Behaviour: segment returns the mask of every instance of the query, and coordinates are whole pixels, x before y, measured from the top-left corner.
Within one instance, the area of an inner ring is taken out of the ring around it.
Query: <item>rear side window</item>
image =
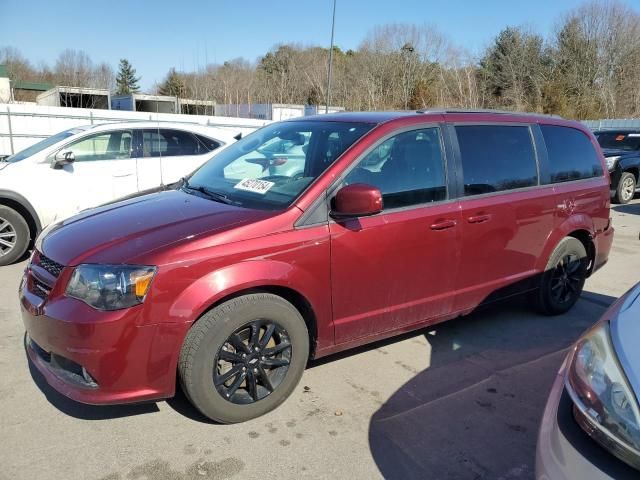
[[[208,152],[205,148],[191,133],[179,130],[159,129],[145,129],[143,132],[143,157],[180,156],[198,155]]]
[[[557,183],[595,177],[603,175],[602,166],[595,150],[589,138],[581,131],[573,128],[547,125],[540,125],[549,157],[550,183]]]
[[[210,138],[206,137],[202,135],[196,135],[196,136],[200,142],[204,147],[204,149],[199,153],[204,153],[212,151],[220,147],[220,143]]]
[[[529,128],[524,126],[478,125],[455,126],[461,154],[464,186],[464,195],[469,196],[533,186],[538,184],[537,164]]]

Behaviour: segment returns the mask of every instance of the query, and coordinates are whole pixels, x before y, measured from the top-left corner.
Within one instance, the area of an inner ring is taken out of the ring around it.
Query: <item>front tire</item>
[[[303,373],[309,356],[309,337],[304,319],[293,305],[282,298],[272,294],[260,293],[246,295],[226,301],[205,314],[194,324],[188,333],[180,353],[179,366],[179,376],[183,390],[194,406],[206,417],[221,423],[238,423],[260,416],[276,408],[292,393]]]
[[[541,279],[539,288],[534,294],[533,299],[537,310],[546,315],[559,315],[565,313],[572,308],[580,296],[585,282],[588,269],[588,258],[586,250],[581,241],[573,237],[564,237],[559,243],[550,258]]]
[[[0,266],[9,265],[20,259],[27,249],[30,242],[30,233],[28,225],[25,219],[16,210],[4,205],[0,205]]]
[[[623,172],[618,183],[616,190],[616,194],[614,200],[617,203],[622,204],[626,204],[630,202],[634,197],[637,184],[636,178],[632,173],[628,172]]]

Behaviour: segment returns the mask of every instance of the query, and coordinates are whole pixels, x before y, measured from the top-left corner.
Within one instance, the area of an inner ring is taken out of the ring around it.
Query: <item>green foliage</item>
[[[483,81],[483,89],[492,104],[499,107],[513,107],[536,111],[541,110],[542,90],[551,65],[550,59],[544,48],[544,41],[539,35],[528,33],[519,28],[508,27],[498,34],[493,44],[485,53],[480,62],[480,76]]]
[[[168,73],[164,81],[158,89],[158,93],[161,95],[173,96],[178,97],[184,97],[186,92],[186,88],[183,80],[180,76],[176,71],[175,68],[171,68]]]
[[[121,59],[119,63],[119,69],[116,78],[116,94],[125,94],[136,93],[140,91],[139,85],[138,83],[141,77],[136,77],[136,71],[132,66],[127,59]]]

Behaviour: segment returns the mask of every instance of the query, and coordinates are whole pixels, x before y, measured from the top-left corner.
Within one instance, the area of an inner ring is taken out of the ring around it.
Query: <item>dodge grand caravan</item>
[[[492,112],[425,111],[396,113],[349,113],[305,118],[270,124],[230,146],[172,189],[98,207],[51,226],[40,234],[19,290],[26,335],[26,348],[31,361],[56,390],[78,401],[93,404],[115,404],[173,397],[177,378],[189,399],[206,417],[228,423],[244,421],[274,409],[287,398],[301,378],[307,360],[464,315],[484,303],[523,293],[540,312],[551,315],[566,313],[578,299],[587,276],[606,263],[614,234],[609,215],[609,180],[602,153],[593,135],[580,124],[553,117]],[[281,141],[296,147],[295,162],[304,168],[284,169],[287,155],[265,160],[264,145]]]

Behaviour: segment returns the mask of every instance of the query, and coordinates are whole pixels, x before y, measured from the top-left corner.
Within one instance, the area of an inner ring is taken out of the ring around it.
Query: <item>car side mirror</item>
[[[330,215],[335,218],[345,218],[375,215],[383,210],[383,201],[381,192],[378,188],[371,185],[360,183],[343,186],[337,193],[333,200],[333,207]]]
[[[75,160],[75,154],[71,151],[59,151],[54,157],[51,163],[51,168],[57,169],[69,164],[73,163]]]

